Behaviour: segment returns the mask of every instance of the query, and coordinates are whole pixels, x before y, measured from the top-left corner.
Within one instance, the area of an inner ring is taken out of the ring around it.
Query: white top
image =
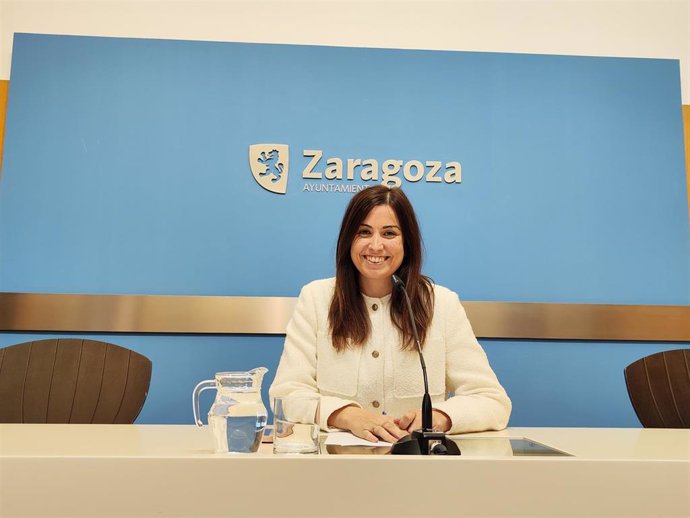
[[[328,431],[327,420],[332,413],[342,407],[353,404],[371,411],[398,417],[408,411],[420,408],[423,394],[423,378],[417,352],[401,350],[401,335],[390,319],[390,295],[383,298],[364,297],[371,322],[370,337],[364,345],[339,352],[332,346],[328,323],[328,313],[335,284],[335,278],[313,281],[302,289],[292,317],[288,325],[284,349],[274,382],[270,389],[270,397],[301,392],[317,392],[322,395],[320,422],[321,428]],[[453,422],[449,433],[459,433],[503,429],[507,424],[511,409],[511,402],[489,365],[486,355],[477,341],[457,295],[443,286],[434,285],[435,304],[433,317],[423,349],[433,406],[447,414]]]

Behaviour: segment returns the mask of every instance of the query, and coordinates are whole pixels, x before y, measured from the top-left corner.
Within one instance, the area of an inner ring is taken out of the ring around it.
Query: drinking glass
[[[273,451],[278,454],[314,454],[319,453],[319,427],[320,395],[292,395],[274,398],[274,428]]]

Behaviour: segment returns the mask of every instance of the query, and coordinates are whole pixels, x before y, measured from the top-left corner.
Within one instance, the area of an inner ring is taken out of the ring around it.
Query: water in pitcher
[[[215,380],[203,380],[193,389],[192,400],[195,423],[199,426],[204,426],[200,417],[199,396],[202,391],[216,389],[216,398],[208,413],[209,427],[214,437],[215,453],[252,453],[258,450],[267,420],[267,410],[261,398],[261,382],[267,370],[264,366],[248,371],[216,373]]]
[[[209,416],[209,424],[216,442],[215,447],[215,452],[251,453],[257,451],[260,445],[267,419],[266,415],[259,414],[248,416]]]

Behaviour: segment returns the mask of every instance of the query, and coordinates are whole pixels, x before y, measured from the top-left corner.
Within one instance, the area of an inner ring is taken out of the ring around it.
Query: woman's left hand
[[[411,432],[418,429],[421,429],[422,425],[421,409],[408,412],[398,419],[394,420],[399,428]],[[439,410],[433,409],[432,412],[432,426],[435,431],[445,432],[449,430],[451,426],[451,420],[447,414]]]

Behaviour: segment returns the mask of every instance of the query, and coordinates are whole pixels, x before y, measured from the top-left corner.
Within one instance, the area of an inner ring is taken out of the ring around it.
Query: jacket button
[[[379,352],[375,350],[371,353],[373,357],[374,358],[378,358],[379,356]]]
[[[373,304],[372,306],[372,310],[375,311],[379,310],[378,309],[378,305],[377,304]]]
[[[381,405],[380,404],[379,402],[375,400],[375,401],[372,402],[372,406],[375,408],[377,408]]]

